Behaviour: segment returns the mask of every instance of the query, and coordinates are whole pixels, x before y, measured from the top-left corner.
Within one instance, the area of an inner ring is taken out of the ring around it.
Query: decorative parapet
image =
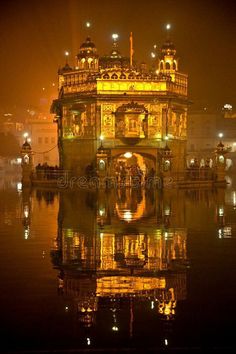
[[[124,93],[128,95],[151,95],[156,94],[160,95],[175,94],[187,97],[187,75],[176,73],[171,76],[155,75],[142,75],[136,72],[119,72],[115,70],[109,70],[98,73],[89,73],[84,74],[75,71],[71,73],[64,74],[63,92],[64,94],[79,93],[94,92],[100,95],[105,94],[114,94],[123,95]]]

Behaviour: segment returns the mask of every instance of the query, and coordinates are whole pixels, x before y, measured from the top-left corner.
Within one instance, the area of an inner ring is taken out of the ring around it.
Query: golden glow
[[[170,30],[171,28],[171,24],[168,23],[166,26],[166,30]]]
[[[163,277],[154,278],[152,277],[148,277],[142,278],[144,277],[124,276],[110,276],[97,279],[97,296],[108,296],[112,294],[128,294],[140,292],[157,289],[165,289],[166,285],[166,279]]]
[[[89,28],[91,27],[91,23],[90,22],[86,22],[86,27]]]

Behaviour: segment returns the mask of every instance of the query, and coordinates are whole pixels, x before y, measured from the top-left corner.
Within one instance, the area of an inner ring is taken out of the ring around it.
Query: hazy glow
[[[23,135],[24,138],[27,138],[29,135],[28,131],[27,133],[26,131]]]
[[[69,56],[69,52],[67,51],[65,51],[65,56]]]
[[[100,135],[100,140],[103,141],[104,140],[104,136],[102,135]]]
[[[91,23],[90,22],[86,22],[86,27],[89,28],[91,27]]]
[[[166,26],[166,30],[170,30],[171,28],[171,24],[168,23]]]
[[[156,54],[153,52],[151,52],[151,57],[154,58],[156,57]]]
[[[218,134],[218,137],[221,138],[223,137],[223,133],[222,132]]]

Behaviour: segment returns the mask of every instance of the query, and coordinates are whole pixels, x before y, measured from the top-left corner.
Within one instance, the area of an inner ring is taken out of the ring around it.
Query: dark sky
[[[78,51],[79,46],[86,36],[85,21],[89,19],[92,23],[91,36],[96,45],[100,54],[104,54],[109,51],[111,44],[111,34],[117,32],[120,36],[120,48],[123,54],[128,55],[129,32],[133,30],[135,51],[135,60],[140,61],[149,61],[153,44],[161,45],[166,37],[164,26],[168,22],[172,24],[171,37],[176,45],[180,62],[180,69],[189,74],[189,91],[191,100],[198,104],[215,108],[219,108],[225,103],[230,103],[235,107],[236,103],[236,6],[233,0],[217,1],[203,0],[178,0],[174,1],[168,0],[108,0],[24,0],[1,1],[0,10],[0,43],[1,53],[0,57],[1,73],[0,98],[1,110],[11,110],[13,106],[20,107],[37,106],[44,96],[48,98],[56,91],[51,84],[57,81],[57,68],[65,63],[64,51],[69,50],[71,54],[69,60],[71,64],[75,64],[74,58]]]

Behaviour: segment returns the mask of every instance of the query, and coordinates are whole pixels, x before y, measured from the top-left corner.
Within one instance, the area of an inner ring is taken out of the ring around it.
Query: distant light
[[[23,183],[19,182],[17,184],[17,191],[20,192],[22,191],[22,184]]]
[[[218,231],[218,237],[221,239],[223,235],[223,231],[224,230],[220,229]]]
[[[120,36],[116,33],[112,34],[112,36],[113,40],[117,40],[119,37]]]
[[[170,30],[171,28],[171,24],[168,23],[166,26],[166,30]]]
[[[22,158],[17,158],[17,164],[21,164],[22,160]]]
[[[222,206],[220,209],[219,207],[219,216],[223,216],[224,214],[224,210]]]
[[[156,54],[153,52],[151,52],[151,57],[154,58],[156,57]]]
[[[236,142],[235,143],[234,141],[233,146],[236,146]]]
[[[125,158],[131,158],[132,157],[132,153],[130,152],[126,152],[124,155]]]
[[[224,134],[223,136],[223,133],[219,133],[218,136],[219,138],[223,138]]]
[[[164,342],[167,347],[168,345],[168,339],[165,339]]]
[[[236,193],[234,190],[233,195],[233,203],[235,207],[236,205]]]
[[[103,141],[104,140],[104,136],[102,135],[100,135],[100,140]]]
[[[68,306],[65,306],[65,311],[68,312],[69,308]]]
[[[165,140],[169,140],[169,137],[167,136],[165,136]]]
[[[102,238],[104,234],[102,233],[100,233],[100,237]]]
[[[118,331],[120,329],[116,326],[113,326],[112,329],[114,331]]]
[[[164,232],[164,237],[166,241],[168,238],[168,232]]]
[[[159,74],[159,70],[156,70],[156,74],[158,75]]]
[[[90,22],[86,22],[86,27],[89,28],[91,27],[91,23]]]
[[[23,135],[24,138],[27,138],[29,135],[28,131],[27,133],[26,131]]]
[[[155,43],[153,47],[155,49],[157,49],[157,45]]]
[[[44,92],[45,88],[45,87],[43,87],[42,89]]]
[[[69,56],[69,52],[67,51],[66,50],[64,54],[66,55],[64,56]]]
[[[225,104],[224,107],[224,109],[228,110],[232,110],[232,108],[233,108],[231,104]]]
[[[29,227],[27,227],[24,231],[24,237],[26,241],[29,237]]]
[[[151,309],[154,309],[154,301],[151,301]]]
[[[31,142],[31,138],[26,139],[29,141],[27,142]]]
[[[100,209],[99,211],[99,215],[102,216],[106,213],[105,212],[104,209]]]
[[[86,340],[87,340],[87,344],[88,346],[91,345],[91,341],[89,337],[87,337]]]
[[[52,83],[52,86],[55,86],[55,83]]]

